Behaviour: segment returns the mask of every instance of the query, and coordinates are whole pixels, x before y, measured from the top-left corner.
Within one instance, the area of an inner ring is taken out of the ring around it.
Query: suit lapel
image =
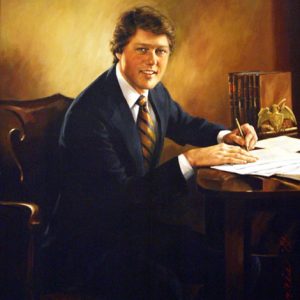
[[[118,129],[129,151],[130,155],[134,161],[138,174],[144,174],[142,150],[137,128],[131,112],[125,99],[122,92],[116,77],[115,66],[109,70],[107,77],[108,100],[107,104],[111,113],[111,121],[114,127]],[[164,103],[156,89],[152,89],[149,94],[149,99],[153,108],[157,120],[158,128],[158,138],[156,155],[157,159],[156,163],[158,163],[159,157],[163,143],[164,138],[162,132],[164,132],[166,127],[166,121],[164,115]]]
[[[123,100],[116,108],[112,117],[112,121],[115,127],[119,130],[129,151],[131,156],[134,160],[139,173],[142,172],[143,166],[143,160],[141,146],[137,130],[136,125],[132,116],[132,114],[127,104],[125,99],[121,99]]]
[[[114,127],[118,129],[129,151],[130,155],[134,161],[138,174],[143,174],[143,161],[141,145],[139,139],[138,132],[131,112],[119,86],[115,73],[115,69],[114,67],[109,75],[108,82],[110,82],[109,87],[109,105],[112,112],[111,121]]]

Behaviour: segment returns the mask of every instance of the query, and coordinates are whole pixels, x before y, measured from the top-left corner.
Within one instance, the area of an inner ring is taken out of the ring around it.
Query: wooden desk
[[[225,268],[226,299],[238,300],[247,299],[245,292],[245,287],[247,283],[247,269],[249,265],[250,251],[251,221],[251,217],[254,211],[281,210],[281,211],[296,209],[300,211],[300,182],[289,180],[282,180],[276,177],[268,178],[249,176],[243,176],[207,168],[198,169],[197,178],[197,182],[199,189],[205,196],[205,203],[209,205],[214,203],[221,207],[224,225]]]

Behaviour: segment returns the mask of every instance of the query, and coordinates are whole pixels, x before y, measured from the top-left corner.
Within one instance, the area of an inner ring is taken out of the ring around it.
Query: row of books
[[[235,127],[235,117],[242,123],[247,122],[251,124],[257,124],[257,117],[260,105],[259,102],[259,76],[257,72],[234,72],[228,74],[229,93],[229,97],[231,110],[231,123],[232,127]]]
[[[246,71],[248,72],[234,72],[228,73],[229,97],[231,112],[231,123],[232,127],[235,127],[235,117],[242,123],[249,123],[257,129],[258,114],[261,108],[268,107],[275,103],[279,103],[282,99],[286,98],[286,104],[291,107],[291,72],[276,72]]]

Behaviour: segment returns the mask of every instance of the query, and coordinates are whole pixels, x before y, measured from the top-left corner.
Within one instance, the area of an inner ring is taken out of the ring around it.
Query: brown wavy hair
[[[151,32],[158,35],[165,34],[167,37],[169,42],[170,52],[172,53],[174,49],[175,45],[175,28],[172,22],[167,17],[162,14],[157,10],[149,6],[143,6],[137,7],[123,13],[119,18],[114,31],[112,40],[110,43],[110,48],[112,53],[114,57],[114,63],[118,62],[118,58],[116,56],[117,53],[122,53],[124,48],[129,42],[131,37],[136,33],[137,29],[140,29]]]

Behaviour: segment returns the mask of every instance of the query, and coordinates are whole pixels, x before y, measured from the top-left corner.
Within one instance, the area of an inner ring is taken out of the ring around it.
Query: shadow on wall
[[[18,98],[22,99],[26,94],[26,98],[36,97],[35,95],[39,94],[40,85],[38,79],[43,76],[43,68],[42,64],[38,59],[30,60],[26,59],[24,51],[27,49],[22,50],[17,48],[12,50],[6,55],[3,53],[1,54],[0,67],[1,80],[0,81],[0,94],[2,99],[14,99]]]

